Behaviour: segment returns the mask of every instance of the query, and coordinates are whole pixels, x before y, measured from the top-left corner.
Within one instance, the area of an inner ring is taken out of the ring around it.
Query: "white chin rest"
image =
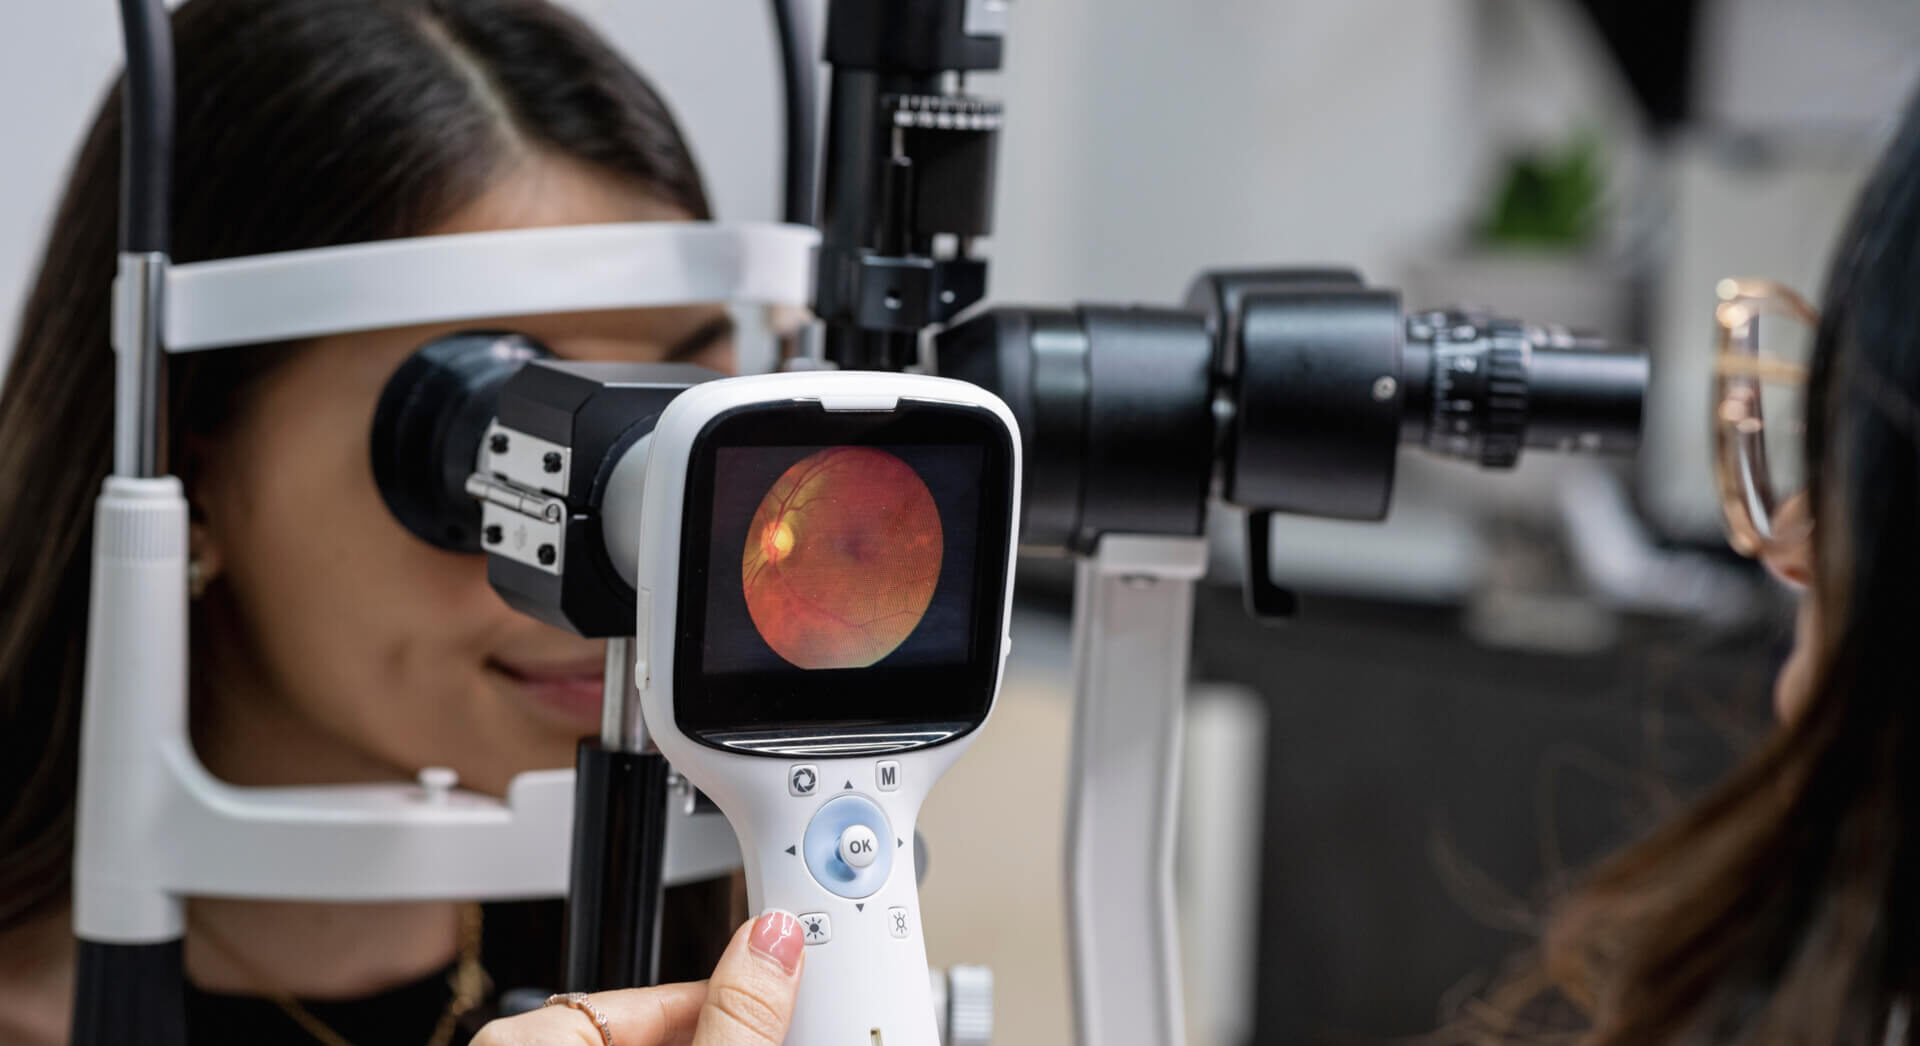
[[[817,229],[769,223],[722,225],[705,222],[641,222],[508,230],[393,240],[171,266],[165,276],[163,342],[169,353],[268,343],[330,334],[500,317],[703,303],[806,306],[811,298]],[[129,280],[116,282],[115,347],[132,344],[130,326]]]

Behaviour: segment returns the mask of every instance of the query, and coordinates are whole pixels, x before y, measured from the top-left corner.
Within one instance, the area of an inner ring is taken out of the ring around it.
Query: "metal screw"
[[[941,302],[945,304],[951,304],[955,302],[957,297],[954,291],[949,289],[941,291],[940,298]]]
[[[540,563],[545,566],[551,566],[557,560],[557,549],[551,544],[542,544],[537,551],[537,557]]]
[[[508,437],[505,434],[497,433],[490,437],[489,444],[490,451],[495,454],[503,454],[507,452],[509,445]]]
[[[894,293],[888,293],[883,300],[883,305],[889,310],[897,311],[903,306],[903,299],[898,295]]]
[[[502,527],[496,523],[485,526],[483,534],[485,542],[489,544],[498,544],[502,542],[504,535]]]
[[[1397,392],[1397,380],[1393,377],[1389,375],[1379,377],[1372,385],[1372,396],[1376,401],[1385,402],[1392,400]]]
[[[557,452],[549,452],[544,455],[543,462],[543,467],[546,473],[559,473],[562,468],[562,456]]]

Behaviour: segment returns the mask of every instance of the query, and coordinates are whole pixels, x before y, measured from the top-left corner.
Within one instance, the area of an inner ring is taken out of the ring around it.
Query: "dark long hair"
[[[415,235],[462,209],[517,159],[535,153],[562,155],[625,179],[699,219],[710,212],[694,161],[666,107],[648,84],[580,22],[540,0],[193,0],[175,14],[178,102],[172,241],[179,263]],[[0,933],[65,902],[69,887],[94,496],[111,465],[113,384],[109,326],[120,174],[120,87],[110,91],[79,152],[24,314],[0,404],[0,798]],[[250,383],[281,353],[197,353],[174,362],[168,389],[175,445],[189,435],[219,433]]]
[[[1812,694],[1804,709],[1718,789],[1682,817],[1599,869],[1562,910],[1547,936],[1547,973],[1593,1020],[1580,1042],[1592,1044],[1739,1043],[1874,1044],[1911,1034],[1907,1012],[1920,1004],[1920,650],[1920,96],[1916,98],[1859,202],[1828,279],[1809,395],[1808,462],[1817,529],[1814,553],[1819,620]]]

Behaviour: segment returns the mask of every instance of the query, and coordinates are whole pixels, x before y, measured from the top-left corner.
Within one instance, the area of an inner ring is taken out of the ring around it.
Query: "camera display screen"
[[[816,404],[798,403],[737,411],[715,420],[697,445],[690,468],[683,536],[674,708],[682,730],[718,744],[733,735],[828,728],[881,731],[929,728],[963,732],[983,719],[997,675],[1011,518],[1011,448],[1004,427],[986,411],[949,405],[907,403],[887,413],[826,412]]]

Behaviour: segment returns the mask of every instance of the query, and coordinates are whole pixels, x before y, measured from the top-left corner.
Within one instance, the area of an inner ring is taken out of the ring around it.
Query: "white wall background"
[[[1500,151],[1514,136],[1559,139],[1575,126],[1597,127],[1626,142],[1634,126],[1619,86],[1571,11],[1538,0],[1022,0],[1014,4],[1006,73],[983,86],[1008,100],[993,284],[997,300],[1173,301],[1193,274],[1207,265],[1290,262],[1355,264],[1377,282],[1395,282],[1405,264],[1454,238]],[[1703,68],[1702,104],[1717,119],[1735,124],[1850,125],[1885,119],[1916,66],[1915,5],[1906,0],[1727,0],[1707,19],[1715,57]],[[780,146],[772,33],[763,0],[563,0],[595,22],[660,85],[688,131],[723,218],[775,216]],[[0,128],[9,147],[0,172],[0,331],[10,332],[68,161],[120,53],[110,0],[10,0],[0,8]]]
[[[1008,98],[1010,120],[1004,144],[994,286],[1001,299],[1172,300],[1204,264],[1287,260],[1350,261],[1382,274],[1411,246],[1447,232],[1472,194],[1486,132],[1475,98],[1473,1],[1346,0],[1339,4],[1264,0],[1024,0],[1016,4],[1006,74],[984,88]],[[780,145],[772,31],[759,0],[572,0],[659,84],[686,126],[724,218],[766,218],[776,214]],[[0,319],[9,333],[72,150],[120,55],[113,5],[104,0],[10,0],[0,12],[0,123],[10,158],[0,169]]]
[[[10,143],[6,164],[0,164],[0,320],[5,336],[0,345],[0,359],[11,353],[18,308],[44,243],[45,227],[83,130],[121,58],[116,6],[100,0],[78,3],[55,0],[15,0],[0,12],[0,131]]]

